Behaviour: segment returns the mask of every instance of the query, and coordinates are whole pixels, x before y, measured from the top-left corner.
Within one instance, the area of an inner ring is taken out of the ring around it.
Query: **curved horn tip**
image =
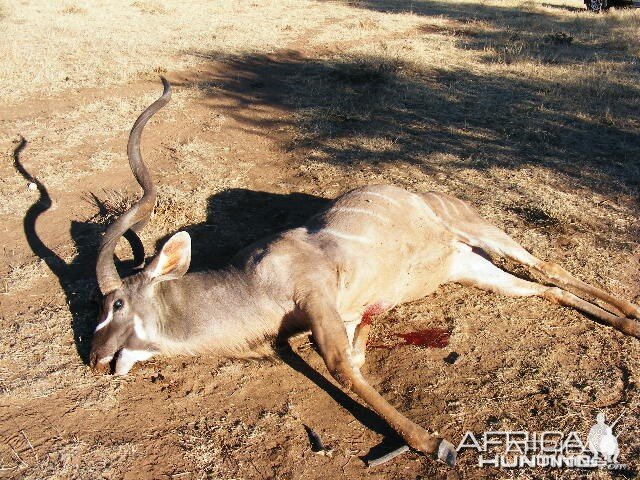
[[[163,76],[160,76],[164,89],[163,94],[163,96],[166,96],[171,94],[171,85],[169,81]]]

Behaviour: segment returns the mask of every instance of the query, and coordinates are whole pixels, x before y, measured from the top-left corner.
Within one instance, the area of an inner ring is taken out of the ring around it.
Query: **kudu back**
[[[213,353],[242,357],[263,355],[282,332],[311,331],[328,370],[344,388],[352,390],[395,429],[411,448],[432,455],[452,465],[456,462],[454,446],[404,417],[371,387],[359,371],[364,361],[370,322],[362,321],[364,313],[381,313],[401,303],[424,297],[445,283],[455,282],[514,296],[538,296],[580,310],[626,334],[640,338],[640,308],[579,280],[557,265],[533,257],[505,233],[482,219],[466,202],[437,192],[414,193],[387,184],[361,187],[339,196],[322,212],[309,219],[305,225],[267,238],[242,250],[225,270],[187,274],[191,258],[190,237],[186,232],[178,232],[166,242],[157,256],[137,274],[121,279],[114,264],[114,249],[121,235],[129,235],[136,259],[144,261],[142,245],[137,234],[150,218],[156,199],[156,188],[140,154],[140,137],[147,120],[170,100],[170,84],[163,78],[164,94],[141,114],[131,131],[128,147],[130,166],[145,195],[108,228],[101,242],[96,271],[103,302],[92,344],[91,365],[95,371],[107,371],[114,362],[116,375],[125,375],[135,363],[157,354],[192,354]],[[545,277],[553,286],[522,280],[496,267],[489,259],[491,255],[517,261]],[[581,297],[594,298],[598,305]]]

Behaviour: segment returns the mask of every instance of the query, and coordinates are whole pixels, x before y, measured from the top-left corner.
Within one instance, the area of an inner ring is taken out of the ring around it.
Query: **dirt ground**
[[[210,357],[158,358],[139,365],[125,378],[93,375],[85,363],[96,318],[94,266],[97,244],[112,213],[139,194],[124,154],[127,134],[138,113],[161,92],[158,74],[166,75],[174,87],[173,101],[150,122],[143,137],[143,152],[160,188],[158,208],[142,236],[149,253],[180,228],[192,233],[194,270],[217,268],[242,247],[263,236],[297,224],[341,192],[368,183],[391,183],[416,191],[436,190],[462,197],[542,259],[557,261],[580,278],[636,303],[640,302],[640,233],[638,229],[640,170],[640,9],[614,10],[598,15],[586,12],[579,1],[460,0],[246,1],[0,1],[0,55],[2,59],[0,102],[0,227],[3,238],[0,254],[0,478],[218,479],[635,478],[640,464],[640,343],[571,310],[537,299],[514,299],[451,284],[420,301],[401,306],[374,321],[372,344],[393,344],[396,334],[442,327],[452,332],[446,348],[369,348],[363,373],[387,400],[412,419],[458,443],[467,431],[503,430],[587,432],[601,410],[609,421],[623,415],[616,429],[624,471],[531,468],[511,469],[479,468],[475,452],[462,453],[454,469],[413,452],[370,470],[364,460],[396,446],[398,439],[380,419],[331,380],[307,335],[292,340],[293,352],[273,361],[249,362]],[[305,424],[333,449],[331,457],[312,453]],[[16,153],[18,134],[27,138],[26,147]],[[121,259],[130,254],[122,244]]]

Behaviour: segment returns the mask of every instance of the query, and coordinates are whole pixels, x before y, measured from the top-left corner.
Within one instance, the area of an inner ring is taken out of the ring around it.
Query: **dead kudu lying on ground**
[[[107,229],[101,244],[96,269],[98,284],[104,297],[89,360],[94,371],[107,371],[113,362],[116,374],[125,375],[135,363],[157,354],[189,354],[212,353],[243,357],[261,354],[281,332],[311,331],[328,370],[343,387],[354,392],[376,412],[414,449],[454,465],[456,451],[448,441],[433,435],[398,412],[361,375],[370,325],[361,321],[364,311],[382,312],[399,304],[427,296],[444,283],[455,282],[513,296],[537,296],[580,310],[626,334],[640,338],[640,308],[577,279],[561,267],[535,258],[504,232],[483,220],[467,203],[439,192],[415,193],[389,185],[363,186],[340,196],[304,225],[258,242],[242,250],[223,271],[187,274],[191,257],[190,236],[182,231],[171,237],[150,264],[132,276],[120,279],[114,263],[114,250],[120,237],[127,233],[133,239],[152,215],[157,192],[139,151],[140,136],[147,120],[170,100],[170,84],[163,78],[164,94],[138,118],[130,134],[128,152],[131,168],[145,195]],[[486,258],[489,254],[519,262],[545,277],[556,287],[525,281],[498,268]],[[603,308],[570,293],[566,289],[601,300]],[[145,259],[139,239],[133,242],[136,258]]]

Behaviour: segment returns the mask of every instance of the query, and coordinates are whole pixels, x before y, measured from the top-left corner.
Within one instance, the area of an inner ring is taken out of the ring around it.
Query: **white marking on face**
[[[153,356],[155,352],[144,350],[135,350],[123,348],[120,353],[116,361],[115,375],[126,375],[136,362],[147,360]]]
[[[372,242],[371,240],[365,237],[346,233],[334,230],[330,228],[324,228],[322,232],[342,239],[354,241],[367,244],[371,244]]]
[[[334,211],[339,212],[344,212],[361,214],[368,215],[377,219],[385,223],[389,220],[387,217],[380,215],[372,211],[358,208],[345,207],[343,208],[339,208]]]
[[[107,316],[104,321],[97,325],[95,332],[97,332],[106,326],[110,323],[113,317],[113,315],[112,310],[109,310],[109,312]]]
[[[370,192],[369,190],[368,192],[364,192],[365,194],[373,196],[384,199],[395,205],[400,206],[400,202],[386,195],[375,192]]]
[[[134,327],[134,331],[137,337],[142,340],[146,340],[148,337],[147,333],[144,329],[143,323],[142,319],[138,316],[134,315],[133,319]]]

